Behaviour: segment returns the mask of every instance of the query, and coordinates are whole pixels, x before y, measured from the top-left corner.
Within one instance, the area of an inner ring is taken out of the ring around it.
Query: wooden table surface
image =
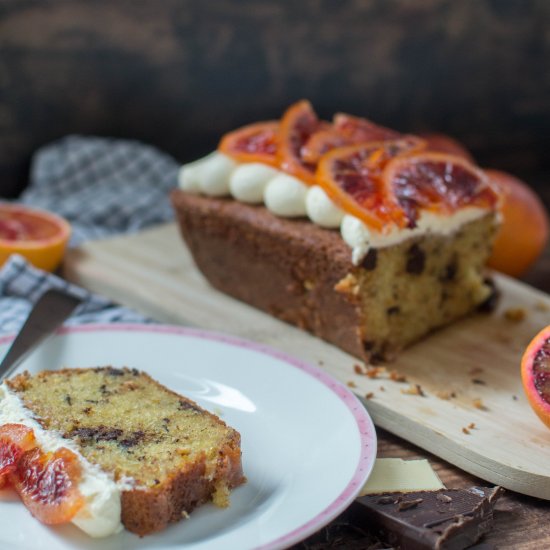
[[[550,502],[506,491],[497,504],[494,516],[494,529],[480,541],[486,544],[483,548],[540,550],[550,548]],[[428,460],[447,488],[463,488],[486,483],[415,446],[385,431],[378,428],[378,457],[397,457],[405,459],[424,458]],[[340,548],[348,550],[361,550],[371,548],[385,548],[384,544],[372,546],[373,533],[369,532],[368,526],[355,524],[350,522],[347,511],[326,528],[300,544],[293,547],[293,550],[320,550],[334,548]],[[524,279],[524,281],[550,294],[550,243],[544,253]]]

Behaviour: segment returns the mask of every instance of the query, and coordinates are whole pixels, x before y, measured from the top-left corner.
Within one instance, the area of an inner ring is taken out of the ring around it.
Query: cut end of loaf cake
[[[274,215],[262,206],[251,206],[229,199],[206,197],[174,190],[171,196],[182,236],[189,248],[198,267],[212,285],[219,290],[307,331],[366,361],[391,360],[400,350],[433,331],[471,313],[491,296],[492,288],[487,281],[485,266],[497,226],[497,214],[493,211],[466,223],[450,234],[426,233],[382,248],[372,248],[360,265],[353,265],[349,249],[337,231],[320,227],[303,218],[285,219]]]
[[[17,395],[44,429],[54,431],[76,444],[84,458],[110,474],[118,481],[128,480],[132,486],[122,491],[122,522],[127,529],[141,535],[157,531],[189,514],[197,506],[209,500],[220,506],[228,506],[230,489],[244,482],[241,462],[240,435],[217,417],[201,408],[196,403],[169,390],[144,373],[135,369],[106,367],[41,372],[33,376],[24,373],[7,382],[7,387]]]

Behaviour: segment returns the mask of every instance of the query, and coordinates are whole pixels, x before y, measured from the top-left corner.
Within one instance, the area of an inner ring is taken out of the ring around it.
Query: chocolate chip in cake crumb
[[[484,380],[475,378],[470,381],[474,384],[481,385],[486,385],[486,382]]]
[[[399,306],[392,306],[388,308],[387,308],[386,312],[388,316],[396,315],[396,314],[400,313],[401,310]]]
[[[376,249],[370,249],[362,261],[361,265],[365,270],[370,271],[376,269],[377,263],[377,258],[378,254]]]
[[[196,412],[201,412],[201,409],[192,403],[188,401],[184,400],[179,400],[178,410],[184,411],[182,410],[192,410]]]
[[[452,260],[446,265],[439,279],[442,282],[450,282],[454,280],[458,271],[457,260],[455,255]]]
[[[499,290],[496,286],[494,282],[491,278],[487,278],[484,280],[484,284],[489,287],[490,291],[489,295],[477,308],[479,312],[486,313],[492,313],[496,308],[500,299],[501,294]]]
[[[70,395],[66,395],[65,398],[66,403],[70,406],[72,406],[72,399]]]
[[[130,436],[123,439],[118,442],[123,447],[128,448],[136,445],[142,441],[145,436],[145,434],[142,430],[138,430],[133,432]]]
[[[424,271],[426,258],[425,252],[421,249],[419,245],[415,243],[409,249],[407,255],[406,268],[406,272],[410,274],[416,275],[420,274]]]
[[[92,411],[92,407],[89,406],[82,409],[82,413],[86,415],[89,415]]]
[[[126,372],[122,369],[120,369],[112,367],[108,367],[106,372],[107,372],[108,375],[113,376],[123,376],[125,373]]]

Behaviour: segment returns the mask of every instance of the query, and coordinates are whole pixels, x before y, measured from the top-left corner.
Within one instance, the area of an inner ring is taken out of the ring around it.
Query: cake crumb
[[[373,398],[374,397],[374,393],[372,392],[368,392],[365,396],[366,399],[368,400]]]
[[[437,392],[436,391],[436,396],[439,398],[443,400],[449,400],[456,397],[456,393],[445,390],[441,390]]]
[[[379,377],[386,370],[385,367],[368,367],[365,373],[368,377],[373,379]]]
[[[468,429],[475,429],[476,427],[475,423],[473,422],[472,422],[468,425]]]
[[[354,364],[353,369],[356,374],[361,375],[365,375],[366,373],[366,369],[365,369],[359,364]]]
[[[471,434],[470,433],[470,431],[467,427],[463,427],[462,430],[463,433],[467,435]]]
[[[380,391],[384,392],[385,390],[384,386],[381,385],[379,388]]]
[[[355,382],[350,380],[350,381],[347,382],[347,386],[351,388],[356,388],[357,386]]]
[[[539,300],[535,305],[535,310],[543,312],[546,312],[550,311],[550,305],[547,303],[541,300]]]
[[[412,384],[406,389],[401,389],[401,393],[403,394],[410,395],[416,395],[424,397],[425,395],[420,385],[418,384]]]
[[[481,410],[488,410],[486,406],[483,403],[483,402],[481,398],[475,398],[473,401],[473,406],[478,409]]]
[[[396,370],[392,370],[389,375],[390,380],[391,380],[395,382],[406,382],[407,380],[405,376],[401,374],[399,374]]]
[[[520,307],[512,308],[507,309],[504,313],[504,317],[508,320],[512,322],[519,322],[523,321],[526,317],[526,312],[524,308]]]
[[[518,399],[517,395],[512,395],[512,399],[515,401],[519,400]]]

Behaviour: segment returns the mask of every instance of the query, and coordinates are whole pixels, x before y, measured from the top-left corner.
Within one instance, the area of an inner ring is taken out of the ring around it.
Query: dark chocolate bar
[[[500,487],[473,487],[466,489],[459,489],[432,491],[423,491],[408,493],[389,493],[380,495],[368,495],[357,499],[350,510],[354,521],[380,536],[384,540],[396,548],[407,550],[423,550],[427,549],[446,550],[461,550],[474,544],[492,527],[494,504],[503,491]]]

